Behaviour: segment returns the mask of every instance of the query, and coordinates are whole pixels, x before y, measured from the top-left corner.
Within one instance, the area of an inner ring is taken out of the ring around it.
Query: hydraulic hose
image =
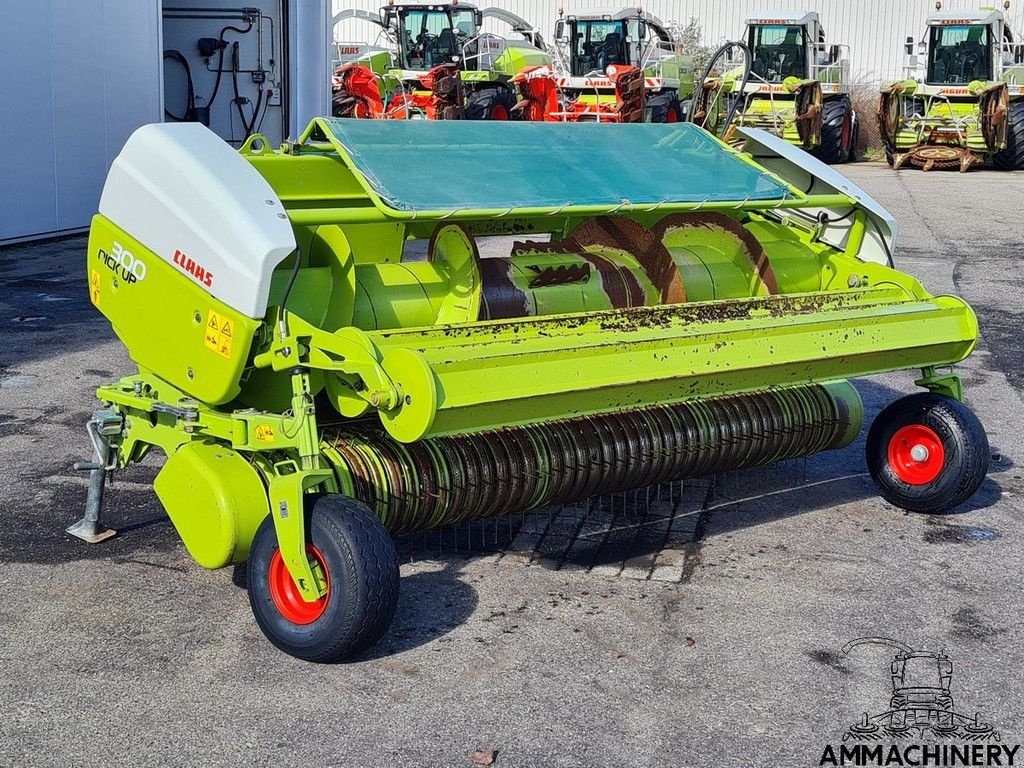
[[[167,117],[178,122],[191,122],[195,120],[195,95],[194,82],[190,66],[187,59],[179,50],[169,49],[163,52],[163,58],[173,60],[179,63],[184,70],[186,76],[187,88],[186,105],[185,112],[180,116],[176,115],[169,110],[165,106],[164,111]]]
[[[224,37],[225,33],[229,31],[234,31],[240,34],[247,34],[252,28],[252,23],[248,21],[248,25],[244,29],[230,25],[225,26],[219,31],[218,38],[220,45],[217,72],[214,88],[208,101],[206,106],[211,107],[216,99],[221,85],[224,68],[224,51],[227,46]]]
[[[750,48],[745,43],[738,41],[729,41],[720,46],[710,58],[698,82],[693,98],[693,107],[698,107],[703,99],[706,81],[720,59],[736,48],[740,49],[744,55],[743,75],[738,92],[738,97],[733,100],[726,119],[721,127],[720,139],[726,135],[737,111],[750,77],[753,55]],[[690,116],[691,122],[696,110],[691,108]]]

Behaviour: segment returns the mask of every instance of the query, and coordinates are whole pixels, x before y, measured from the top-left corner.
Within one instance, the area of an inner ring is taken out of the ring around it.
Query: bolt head
[[[917,462],[925,462],[929,457],[929,451],[924,445],[919,444],[912,446],[910,453],[912,459]]]

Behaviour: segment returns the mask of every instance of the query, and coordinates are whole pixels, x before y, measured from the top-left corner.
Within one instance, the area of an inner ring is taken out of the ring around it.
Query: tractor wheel
[[[985,431],[975,415],[964,405],[953,398],[931,393],[920,393],[899,399],[887,407],[876,417],[867,435],[866,455],[869,471],[883,498],[898,507],[915,512],[938,514],[948,512],[970,498],[985,479],[990,460],[989,445]]]
[[[893,167],[895,163],[895,159],[893,151],[887,144],[884,148],[885,158],[889,166]]]
[[[513,94],[506,87],[490,87],[481,89],[470,94],[467,100],[466,109],[466,120],[489,120],[506,121],[511,119],[512,110],[516,102]]]
[[[314,603],[304,602],[281,557],[272,517],[267,516],[256,533],[247,566],[249,599],[256,621],[268,639],[279,649],[300,659],[324,663],[340,661],[358,654],[378,641],[390,624],[397,602],[399,587],[399,571],[396,551],[389,535],[377,517],[362,503],[340,495],[324,495],[317,499],[308,518],[307,550],[322,568],[327,580],[327,595]]]
[[[823,106],[822,117],[821,144],[812,152],[825,163],[832,165],[845,163],[850,159],[854,127],[854,114],[849,96],[844,96],[826,101]]]
[[[664,91],[652,95],[647,100],[647,105],[650,111],[650,123],[672,123],[683,122],[683,113],[678,94],[674,91]]]
[[[860,122],[855,111],[853,115],[851,135],[849,147],[849,154],[846,162],[857,162],[859,158],[857,154],[859,143]]]
[[[1007,142],[1005,149],[995,154],[994,159],[995,166],[1003,170],[1024,170],[1024,99],[1018,99],[1010,104],[1007,116],[1008,123]]]

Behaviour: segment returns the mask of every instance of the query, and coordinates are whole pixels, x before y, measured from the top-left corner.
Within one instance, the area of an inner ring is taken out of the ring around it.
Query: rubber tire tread
[[[650,111],[650,123],[666,123],[669,113],[674,111],[678,122],[683,122],[683,112],[677,92],[671,91],[664,91],[651,95],[647,100],[647,105]]]
[[[919,393],[899,399],[885,408],[873,422],[867,436],[866,456],[869,472],[884,499],[899,508],[926,514],[941,514],[949,512],[972,497],[985,479],[990,461],[990,448],[985,430],[973,412],[962,403],[950,397],[931,393]],[[911,485],[899,479],[888,463],[888,448],[891,437],[898,429],[911,424],[919,424],[931,428],[941,439],[945,453],[945,465],[933,482],[922,485]]]
[[[843,125],[848,114],[853,120],[853,113],[852,104],[846,95],[823,102],[822,116],[821,143],[812,153],[826,164],[833,165],[846,163],[850,158],[850,150],[842,148],[842,133]],[[850,137],[852,147],[853,129],[852,123]]]
[[[311,624],[301,627],[289,622],[280,615],[270,598],[267,577],[271,557],[278,546],[273,520],[268,516],[257,530],[247,567],[249,599],[256,621],[271,643],[291,656],[318,663],[332,663],[358,656],[382,637],[394,616],[399,593],[399,573],[398,558],[392,539],[378,518],[361,502],[339,495],[330,494],[318,497],[309,514],[307,538],[324,556],[331,580],[331,597],[324,615]]]
[[[501,86],[497,87],[488,87],[472,92],[466,100],[466,120],[491,120],[495,107],[504,106],[509,120],[512,120],[512,112],[516,102],[514,95],[507,87]]]
[[[993,156],[993,162],[996,167],[1002,170],[1024,170],[1024,99],[1019,99],[1010,103],[1007,115],[1008,125],[1006,148]]]

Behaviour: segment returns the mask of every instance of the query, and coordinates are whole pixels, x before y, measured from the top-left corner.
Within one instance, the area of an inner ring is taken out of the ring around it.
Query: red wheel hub
[[[327,590],[324,596],[313,602],[305,601],[287,568],[279,549],[275,551],[270,563],[268,577],[270,596],[277,609],[285,619],[295,624],[306,625],[314,622],[325,612],[330,595],[330,576],[323,557],[315,547],[308,545],[306,550],[320,566],[325,576]]]
[[[938,435],[929,427],[915,424],[902,427],[894,433],[889,443],[887,455],[889,464],[897,478],[906,483],[913,485],[922,485],[934,481],[943,469],[945,461],[945,454],[942,442]]]
[[[505,106],[499,104],[494,107],[492,111],[491,118],[492,120],[501,121],[508,121],[509,117],[508,112]]]

